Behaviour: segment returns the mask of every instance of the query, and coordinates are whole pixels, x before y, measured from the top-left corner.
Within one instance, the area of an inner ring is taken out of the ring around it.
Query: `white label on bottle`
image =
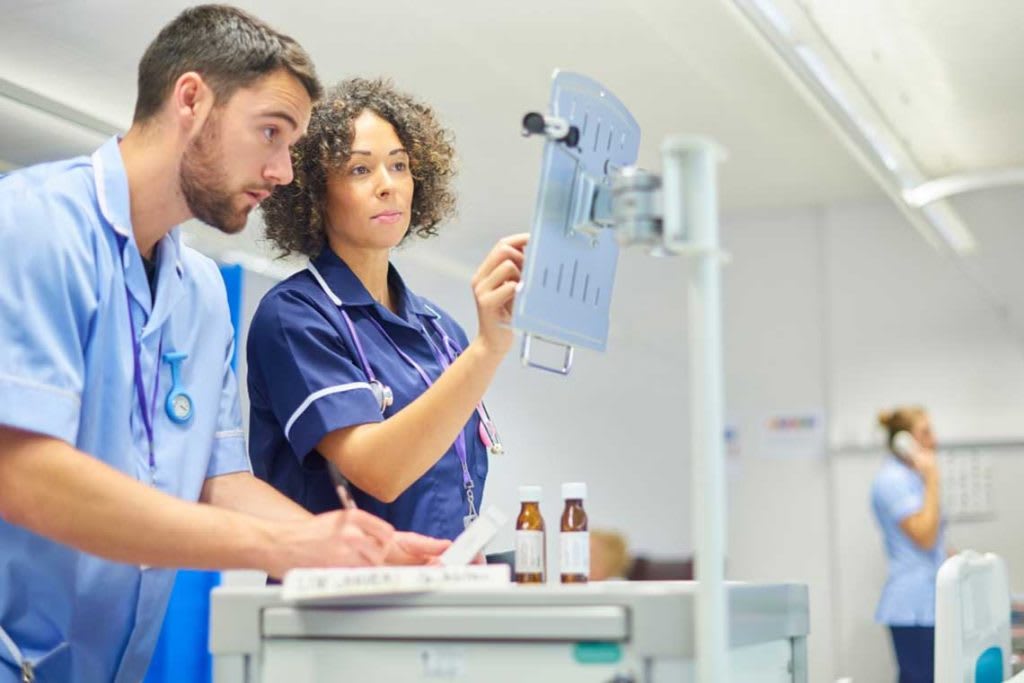
[[[544,531],[518,530],[516,535],[515,570],[516,574],[539,573],[544,572]]]
[[[581,574],[589,576],[590,570],[590,557],[589,534],[586,530],[581,532],[561,532],[560,537],[561,559],[560,568],[561,574]]]

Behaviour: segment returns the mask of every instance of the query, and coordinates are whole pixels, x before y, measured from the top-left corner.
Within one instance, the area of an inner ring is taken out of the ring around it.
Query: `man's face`
[[[245,227],[249,213],[278,185],[290,183],[293,177],[289,149],[305,132],[309,122],[311,102],[306,90],[297,79],[285,70],[279,70],[234,93],[226,102],[216,105],[198,133],[189,143],[180,163],[180,184],[185,200],[194,217],[226,233],[237,233]]]

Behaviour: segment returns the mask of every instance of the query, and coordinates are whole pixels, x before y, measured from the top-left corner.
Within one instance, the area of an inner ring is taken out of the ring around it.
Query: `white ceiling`
[[[875,188],[775,67],[726,5],[717,0],[677,1],[566,0],[501,3],[466,0],[443,2],[401,0],[385,3],[274,2],[259,0],[237,3],[300,40],[313,55],[325,83],[354,75],[388,75],[437,106],[456,134],[462,161],[465,210],[482,201],[526,219],[532,206],[540,143],[520,139],[517,129],[523,112],[545,107],[553,67],[583,71],[603,82],[629,105],[644,129],[643,163],[658,168],[657,145],[665,135],[676,132],[711,134],[727,147],[731,156],[722,173],[724,205],[733,209],[807,204],[877,195]],[[128,124],[134,100],[135,67],[147,43],[187,2],[142,3],[126,0],[0,0],[5,15],[0,28],[0,76],[116,124]],[[18,138],[18,127],[0,115],[0,159]]]
[[[527,0],[519,2],[393,0],[387,3],[289,2],[253,0],[236,3],[298,39],[311,53],[326,84],[351,75],[385,75],[434,104],[455,133],[460,157],[460,218],[448,241],[457,251],[462,242],[477,244],[529,224],[536,190],[540,142],[518,136],[521,114],[546,106],[550,74],[555,67],[581,71],[600,80],[632,109],[644,132],[640,163],[657,170],[659,140],[674,132],[705,134],[717,139],[730,153],[721,170],[721,199],[725,213],[822,204],[883,196],[727,0]],[[1024,142],[1017,133],[1024,110],[1023,48],[1015,33],[1024,22],[1024,4],[1016,0],[986,0],[983,7],[949,0],[857,0],[798,0],[928,175],[1015,165],[1024,159]],[[122,128],[128,125],[134,101],[136,64],[149,41],[187,2],[144,3],[131,0],[0,0],[0,78]],[[44,115],[32,117],[0,99],[0,167],[84,152],[103,138]]]
[[[1019,133],[1024,107],[1024,44],[1021,40],[1021,28],[1024,24],[1024,4],[1018,0],[987,0],[981,3],[909,0],[860,0],[848,3],[831,0],[803,0],[804,8],[871,97],[880,112],[924,171],[932,177],[1021,165],[1024,160],[1024,137]]]

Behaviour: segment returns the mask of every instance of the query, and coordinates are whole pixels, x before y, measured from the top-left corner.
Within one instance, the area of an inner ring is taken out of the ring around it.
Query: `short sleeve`
[[[915,484],[910,476],[898,476],[894,473],[880,479],[874,493],[881,513],[898,524],[910,516],[921,510],[924,502],[921,487]]]
[[[303,460],[329,432],[351,426],[382,421],[379,405],[364,374],[326,311],[296,290],[273,291],[261,303],[251,323],[247,347],[252,389],[262,396],[294,452]]]
[[[97,309],[96,266],[85,213],[65,198],[56,199],[31,188],[15,174],[0,181],[0,244],[6,245],[0,254],[0,423],[4,425],[54,437],[73,444],[78,434],[85,367],[85,352],[90,326]]]
[[[245,444],[238,393],[238,382],[231,364],[234,348],[234,335],[232,331],[226,348],[217,424],[211,451],[211,455],[206,474],[206,478],[243,471],[253,472]]]

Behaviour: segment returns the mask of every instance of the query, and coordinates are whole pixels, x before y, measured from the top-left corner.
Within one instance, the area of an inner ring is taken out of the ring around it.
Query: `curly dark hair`
[[[343,167],[351,156],[354,120],[365,111],[372,111],[392,125],[410,157],[410,168],[414,183],[410,227],[402,242],[412,233],[424,238],[436,235],[438,225],[455,214],[455,196],[450,184],[455,174],[452,132],[441,126],[432,108],[396,88],[390,80],[353,78],[342,82],[329,90],[313,109],[307,134],[292,149],[294,180],[289,185],[277,187],[261,205],[267,237],[284,255],[300,253],[312,258],[320,254],[326,243],[325,221],[326,213],[327,179],[332,172]]]

